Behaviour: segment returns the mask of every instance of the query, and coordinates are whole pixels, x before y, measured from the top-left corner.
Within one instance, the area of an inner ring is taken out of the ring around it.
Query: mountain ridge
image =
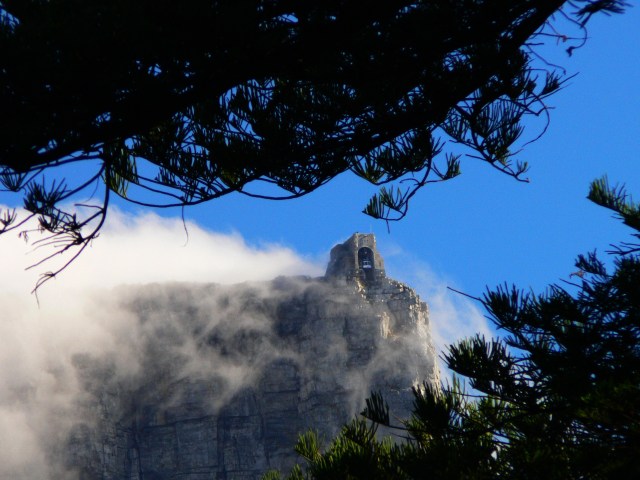
[[[332,271],[324,277],[279,277],[271,281],[230,285],[175,283],[124,287],[116,293],[119,311],[128,312],[129,324],[114,341],[115,349],[97,356],[89,353],[73,357],[76,373],[84,394],[77,404],[77,419],[64,441],[52,448],[52,478],[122,480],[177,479],[258,479],[269,468],[288,469],[297,460],[293,448],[297,435],[312,427],[327,440],[364,407],[364,401],[373,389],[382,392],[396,416],[407,417],[413,400],[411,388],[422,381],[439,383],[437,362],[429,327],[428,307],[408,285],[386,277],[373,240],[367,235],[351,238],[332,253]]]

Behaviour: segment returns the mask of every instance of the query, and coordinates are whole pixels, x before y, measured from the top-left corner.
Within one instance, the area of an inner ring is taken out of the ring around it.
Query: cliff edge
[[[128,312],[131,325],[127,334],[116,341],[135,344],[126,363],[116,356],[78,355],[74,360],[78,377],[86,394],[78,405],[78,419],[65,441],[51,455],[61,460],[52,478],[123,480],[176,479],[257,479],[269,468],[287,469],[297,460],[292,448],[299,433],[313,427],[328,441],[343,425],[362,409],[371,390],[380,390],[390,404],[392,413],[405,418],[410,412],[412,400],[411,387],[419,382],[438,382],[436,356],[430,336],[428,308],[411,288],[387,277],[372,235],[356,234],[333,250],[325,278],[280,277],[272,281],[228,286],[209,284],[158,284],[120,290],[118,307]]]

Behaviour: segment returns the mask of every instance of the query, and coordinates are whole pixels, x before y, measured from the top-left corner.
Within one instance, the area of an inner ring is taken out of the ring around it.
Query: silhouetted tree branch
[[[426,184],[452,179],[460,173],[459,158],[464,152],[523,182],[527,164],[514,159],[523,130],[523,117],[547,115],[546,99],[561,88],[566,75],[547,63],[536,69],[537,44],[549,38],[578,47],[584,40],[555,30],[553,15],[571,18],[578,32],[595,12],[620,13],[625,5],[622,1],[463,0],[366,2],[359,0],[188,0],[178,3],[165,0],[1,0],[0,7],[0,180],[5,189],[24,195],[26,209],[39,218],[41,229],[80,249],[100,232],[88,224],[99,219],[93,214],[81,221],[70,203],[93,193],[96,173],[102,179],[97,186],[139,205],[161,207],[196,205],[235,192],[259,198],[290,199],[306,195],[348,170],[382,189],[363,210],[377,219],[396,220],[406,215],[410,198]],[[85,165],[95,169],[89,181],[65,174]],[[10,214],[2,231],[15,227]],[[58,178],[55,189],[44,178]],[[106,215],[108,204],[95,204]]]

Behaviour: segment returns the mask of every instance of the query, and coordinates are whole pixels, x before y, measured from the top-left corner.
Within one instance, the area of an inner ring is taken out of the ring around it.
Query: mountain
[[[272,281],[227,286],[212,284],[161,284],[120,288],[116,293],[118,312],[126,312],[127,325],[113,341],[115,347],[100,353],[77,355],[72,359],[81,393],[76,400],[74,422],[49,453],[53,470],[50,478],[68,478],[117,480],[182,479],[257,479],[269,468],[287,469],[297,460],[293,448],[298,434],[312,427],[328,440],[335,436],[341,425],[361,411],[371,390],[380,390],[388,401],[393,415],[408,416],[412,400],[411,387],[423,381],[438,382],[438,370],[429,328],[428,308],[411,288],[385,276],[384,262],[377,250],[373,234],[355,234],[346,242],[333,248],[325,277],[279,277]],[[105,303],[103,314],[108,316],[113,303]]]

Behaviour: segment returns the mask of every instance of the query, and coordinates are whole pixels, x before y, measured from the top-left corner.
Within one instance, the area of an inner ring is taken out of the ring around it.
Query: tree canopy
[[[288,479],[424,479],[589,479],[638,478],[640,473],[640,243],[624,243],[615,248],[614,272],[610,272],[594,253],[577,257],[577,272],[563,285],[553,285],[541,296],[506,285],[487,292],[480,300],[503,338],[489,340],[479,335],[450,346],[443,358],[450,369],[468,380],[469,391],[464,389],[458,376],[450,386],[416,388],[413,417],[395,428],[406,441],[399,443],[376,438],[377,424],[390,425],[389,409],[379,394],[369,399],[363,415],[374,423],[360,418],[343,427],[342,433],[323,450],[313,432],[302,435],[296,449],[306,461],[305,468],[297,466]],[[610,187],[604,179],[594,182],[588,198],[617,212],[626,224],[634,227],[636,238],[640,238],[640,205],[632,202],[623,188]],[[280,475],[272,471],[266,478],[277,479]]]
[[[584,26],[595,12],[620,13],[626,4],[619,0],[460,0],[367,2],[360,0],[185,0],[178,4],[164,0],[0,0],[0,181],[4,188],[24,196],[24,205],[52,240],[80,251],[98,234],[113,193],[143,206],[188,206],[236,192],[262,198],[295,198],[306,194],[348,170],[381,189],[363,210],[374,217],[394,220],[405,216],[409,199],[424,185],[459,175],[459,157],[464,152],[521,181],[528,165],[514,159],[526,116],[547,116],[546,98],[561,88],[566,73],[542,60],[536,48],[547,39],[564,44],[569,53],[585,41]],[[21,227],[13,210],[0,215],[0,233]],[[82,195],[89,196],[98,195],[84,215],[68,205]],[[64,166],[89,165],[86,176],[64,180]]]

